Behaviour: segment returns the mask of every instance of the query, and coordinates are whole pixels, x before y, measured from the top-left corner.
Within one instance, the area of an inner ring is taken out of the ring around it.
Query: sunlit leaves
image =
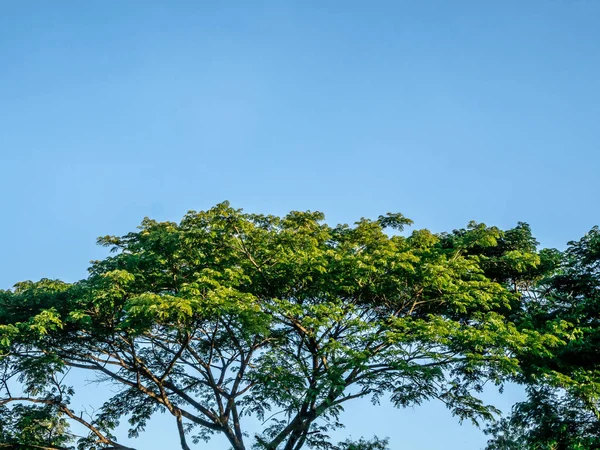
[[[253,446],[264,449],[334,448],[328,439],[329,431],[339,426],[338,416],[352,398],[368,397],[375,403],[387,396],[398,408],[440,399],[460,420],[489,420],[497,411],[476,397],[486,380],[498,384],[521,375],[523,357],[543,359],[577,342],[578,325],[554,317],[538,325],[535,317],[524,315],[536,302],[522,293],[555,268],[556,253],[539,253],[526,223],[506,231],[473,222],[464,229],[435,234],[428,230],[402,231],[413,222],[396,212],[380,216],[377,220],[361,219],[353,225],[329,226],[320,212],[291,212],[283,217],[246,213],[224,202],[207,211],[191,211],[178,223],[144,219],[138,230],[120,237],[106,236],[97,241],[113,252],[105,259],[93,262],[87,279],[71,284],[48,280],[20,283],[14,290],[0,292],[0,358],[18,373],[36,399],[53,392],[56,374],[67,368],[91,372],[99,382],[118,384],[120,394],[102,405],[89,425],[98,430],[80,438],[79,446],[114,446],[113,430],[127,416],[132,437],[143,431],[150,417],[159,410],[175,416],[182,441],[204,439],[214,432],[223,433],[236,450]],[[265,423],[252,442],[244,445],[244,415],[254,415]],[[357,448],[382,448],[381,442],[359,441]]]

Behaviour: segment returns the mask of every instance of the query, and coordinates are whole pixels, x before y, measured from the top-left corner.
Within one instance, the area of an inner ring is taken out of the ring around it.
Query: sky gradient
[[[600,222],[598,207],[600,156],[600,0],[464,1],[305,1],[208,2],[186,1],[0,1],[0,187],[2,207],[0,288],[9,288],[17,281],[46,277],[74,281],[86,276],[87,263],[106,254],[94,244],[97,236],[132,231],[146,215],[159,220],[178,220],[188,209],[203,210],[225,199],[250,212],[283,214],[290,210],[322,210],[333,224],[394,211],[414,219],[416,227],[442,231],[464,226],[471,219],[506,228],[527,221],[543,245],[561,248]],[[350,407],[345,417],[349,427],[339,435],[390,436],[392,450],[482,449],[487,439],[475,427],[461,426],[442,407],[431,405],[416,410],[369,409],[368,403]],[[174,423],[161,417],[137,445],[140,450],[168,449]],[[512,387],[506,397],[489,396],[506,409],[519,390]],[[216,442],[198,448],[220,448]]]

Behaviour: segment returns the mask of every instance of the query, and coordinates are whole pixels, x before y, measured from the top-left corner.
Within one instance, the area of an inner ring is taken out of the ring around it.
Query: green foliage
[[[64,417],[59,414],[52,405],[37,406],[18,404],[9,409],[5,406],[0,406],[0,444],[13,445],[15,449],[30,450],[45,448],[62,448],[72,440],[68,432],[68,424]]]
[[[487,450],[586,450],[600,448],[600,422],[596,416],[579,397],[546,386],[528,388],[528,400],[515,405],[511,415],[493,424],[486,431],[493,436],[488,443]]]
[[[565,344],[549,348],[547,352],[534,352],[524,347],[520,356],[522,370],[518,378],[529,386],[527,401],[515,405],[512,415],[487,431],[494,436],[489,445],[489,450],[514,449],[553,449],[577,450],[600,448],[600,340],[599,316],[600,306],[600,231],[596,226],[579,241],[569,243],[567,251],[562,255],[547,251],[543,256],[559,269],[539,282],[533,297],[524,307],[518,320],[521,325],[552,333],[563,340]]]
[[[91,264],[88,278],[72,284],[55,281],[26,282],[0,294],[0,362],[4,368],[2,403],[13,411],[23,402],[42,402],[54,408],[54,419],[80,423],[90,431],[88,436],[73,437],[64,424],[64,442],[83,448],[120,448],[113,430],[126,417],[133,438],[143,431],[150,417],[158,411],[173,415],[183,449],[218,432],[225,435],[234,449],[298,450],[303,447],[334,450],[327,433],[341,425],[337,419],[348,401],[369,396],[375,404],[385,396],[400,408],[432,400],[442,401],[459,420],[490,421],[498,411],[477,397],[486,381],[500,385],[506,380],[524,377],[523,367],[531,367],[576,344],[580,324],[551,319],[540,324],[531,312],[538,303],[528,293],[555,268],[556,253],[539,251],[526,223],[506,231],[474,223],[461,230],[439,234],[420,229],[407,236],[386,233],[386,228],[400,231],[412,222],[398,213],[379,217],[377,221],[362,219],[353,225],[328,226],[319,212],[292,212],[283,217],[244,213],[223,203],[206,212],[189,212],[179,223],[144,220],[138,230],[121,237],[107,236],[97,241],[111,250],[111,256]],[[121,390],[85,421],[71,404],[72,391],[61,381],[67,370],[95,375],[99,383],[115,383]],[[245,415],[253,415],[264,423],[263,431],[252,437],[243,431]],[[384,449],[387,441],[363,441],[341,444],[338,449]],[[7,387],[18,378],[27,398],[13,397]]]

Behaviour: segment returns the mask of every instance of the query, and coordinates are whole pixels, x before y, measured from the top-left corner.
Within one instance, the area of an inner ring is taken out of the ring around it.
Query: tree
[[[189,212],[179,224],[145,219],[137,232],[98,239],[114,253],[103,260],[92,262],[88,278],[72,284],[51,280],[18,283],[12,290],[0,291],[1,419],[10,416],[3,439],[33,448],[65,448],[76,444],[80,449],[125,448],[112,433],[121,420],[127,417],[133,438],[143,431],[151,416],[160,411],[171,415],[184,450],[217,432],[226,436],[233,449],[296,450],[303,448],[334,449],[327,432],[342,425],[338,419],[343,407],[354,398],[369,397],[376,403],[386,395],[399,408],[434,399],[443,402],[459,420],[490,420],[498,410],[476,398],[486,381],[498,384],[520,372],[518,354],[527,347],[529,356],[543,358],[564,342],[550,323],[543,332],[515,323],[515,312],[525,307],[521,288],[540,272],[541,260],[526,224],[506,232],[472,222],[466,229],[439,234],[420,229],[405,237],[398,233],[413,222],[398,214],[388,214],[375,220],[362,219],[354,225],[328,226],[319,212],[292,212],[284,217],[244,213],[224,203],[204,212]],[[113,383],[121,389],[88,418],[78,411],[65,372],[95,373],[98,383]],[[253,415],[262,421],[265,428],[251,436],[244,427],[244,416]],[[43,428],[50,420],[62,424],[51,433],[20,434],[24,426]],[[381,448],[385,441],[355,443],[342,448]],[[66,425],[78,422],[89,434],[75,437]],[[10,391],[17,378],[23,393]]]
[[[528,399],[514,406],[511,416],[487,429],[493,436],[488,445],[489,450],[528,449],[535,450],[584,450],[600,448],[600,314],[600,230],[596,226],[579,241],[570,242],[567,250],[555,260],[558,268],[539,281],[535,288],[533,301],[527,303],[518,320],[523,326],[533,327],[542,331],[550,325],[559,324],[569,336],[565,345],[557,347],[548,355],[521,353],[522,368],[517,381],[528,385]]]
[[[592,410],[577,396],[547,385],[538,384],[527,388],[527,400],[516,404],[509,416],[492,424],[485,431],[493,436],[488,442],[487,450],[588,450],[600,448],[600,422]]]

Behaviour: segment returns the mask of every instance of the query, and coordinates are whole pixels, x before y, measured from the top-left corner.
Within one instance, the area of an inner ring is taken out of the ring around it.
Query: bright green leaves
[[[592,305],[569,309],[569,319],[541,316],[550,314],[544,303],[523,294],[554,270],[560,255],[552,251],[539,252],[526,223],[506,231],[476,223],[450,233],[437,234],[419,229],[406,236],[395,233],[413,222],[401,215],[389,213],[374,220],[362,219],[353,225],[326,225],[322,212],[291,212],[283,217],[244,213],[224,202],[207,211],[189,212],[180,223],[144,220],[138,230],[121,237],[108,236],[97,240],[114,254],[92,265],[89,278],[72,285],[50,280],[20,283],[13,291],[0,292],[0,352],[4,362],[18,368],[33,394],[45,395],[53,381],[42,373],[56,374],[66,367],[91,371],[123,387],[121,395],[104,404],[94,421],[108,444],[121,417],[131,413],[131,436],[141,432],[150,416],[160,409],[183,421],[183,434],[196,433],[192,439],[202,439],[209,432],[223,432],[235,450],[244,449],[243,414],[254,414],[266,422],[264,432],[256,438],[257,449],[300,448],[303,444],[327,448],[327,431],[338,426],[337,418],[347,400],[368,396],[375,402],[387,395],[400,408],[434,398],[443,401],[460,419],[489,419],[495,410],[475,398],[484,382],[519,378],[526,367],[539,367],[559,351],[587,352],[600,336],[582,313]],[[545,376],[560,374],[590,388],[587,397],[595,396],[597,379],[587,373],[559,371],[560,367],[546,367]],[[79,441],[84,448],[96,436]]]
[[[112,292],[117,293],[122,293],[126,288],[129,284],[133,282],[135,278],[134,274],[128,272],[124,270],[115,270],[111,271],[102,273],[100,277],[105,281],[104,285]]]
[[[521,222],[514,228],[505,231],[472,222],[466,229],[455,230],[451,233],[442,234],[442,246],[449,251],[477,258],[478,264],[488,279],[498,282],[515,291],[520,291],[530,288],[534,282],[554,270],[555,266],[552,262],[555,257],[541,259],[545,256],[549,256],[553,251],[548,250],[537,252],[537,241],[533,238],[529,225]]]
[[[22,331],[26,331],[22,327],[26,327],[35,334],[42,337],[53,331],[58,330],[63,328],[63,323],[58,313],[55,308],[51,308],[42,311],[30,319],[27,323],[20,327]]]
[[[434,234],[428,230],[415,230],[408,239],[409,246],[414,248],[419,251],[426,251],[426,249],[432,249],[440,241],[439,237]]]
[[[0,357],[7,353],[10,347],[12,340],[17,336],[19,331],[17,326],[13,324],[7,325],[0,325]]]
[[[242,333],[268,333],[269,315],[263,312],[256,299],[253,295],[237,291],[231,288],[219,287],[203,295],[193,296],[187,296],[185,290],[178,295],[145,293],[128,299],[123,308],[123,318],[118,327],[134,335],[150,332],[155,327],[167,327],[182,331],[219,320],[231,320],[240,325]]]
[[[473,221],[471,221],[468,225],[466,230],[459,230],[454,232],[455,244],[458,249],[469,249],[477,247],[481,248],[494,247],[498,245],[498,239],[502,236],[502,232],[496,227],[488,227],[484,224],[479,224]]]
[[[43,338],[48,334],[62,330],[65,325],[60,312],[67,308],[70,285],[54,280],[44,279],[36,283],[30,282],[17,283],[13,292],[5,291],[0,294],[0,346],[6,348],[15,342],[32,342]]]
[[[76,309],[70,312],[69,311],[66,321],[78,324],[78,325],[84,329],[91,327],[93,323],[91,314],[81,309]]]
[[[156,324],[169,324],[175,326],[179,325],[183,326],[191,319],[193,312],[193,305],[191,301],[169,295],[160,295],[149,293],[145,293],[127,300],[124,310],[124,319],[120,326],[134,334],[142,333],[151,330]]]

